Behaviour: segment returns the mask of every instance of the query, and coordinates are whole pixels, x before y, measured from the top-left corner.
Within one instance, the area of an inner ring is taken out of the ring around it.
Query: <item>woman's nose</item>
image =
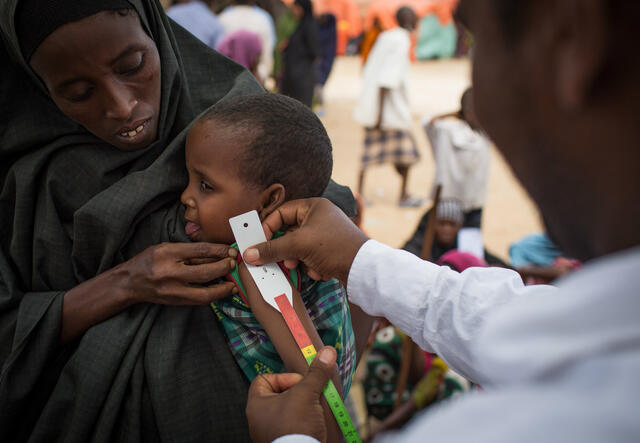
[[[132,117],[133,111],[138,102],[130,90],[125,86],[116,84],[109,88],[107,92],[108,96],[106,102],[106,117],[112,119],[126,121]]]

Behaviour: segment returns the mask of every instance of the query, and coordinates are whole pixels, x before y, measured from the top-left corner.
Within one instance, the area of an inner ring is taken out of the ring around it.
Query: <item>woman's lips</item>
[[[147,119],[143,121],[130,128],[123,128],[117,133],[117,137],[124,143],[130,144],[134,144],[140,141],[145,136],[147,131],[147,127],[151,119]]]
[[[185,231],[186,235],[190,237],[196,233],[201,229],[200,225],[190,221],[188,221],[185,226]]]

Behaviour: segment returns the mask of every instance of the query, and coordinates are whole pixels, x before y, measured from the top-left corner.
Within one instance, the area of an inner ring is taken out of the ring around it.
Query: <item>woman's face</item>
[[[457,239],[458,232],[462,226],[456,222],[452,220],[439,218],[440,219],[436,219],[435,229],[436,239],[437,243],[441,245],[446,247],[454,245]]]
[[[53,100],[62,112],[101,139],[121,150],[132,151],[146,147],[157,138],[161,90],[161,72],[159,55],[154,42],[144,31],[137,15],[132,11],[121,12],[104,11],[78,21],[63,25],[47,37],[32,56],[30,64],[46,86]]]
[[[304,9],[300,6],[296,4],[293,4],[291,8],[291,10],[294,16],[299,20],[304,16]]]

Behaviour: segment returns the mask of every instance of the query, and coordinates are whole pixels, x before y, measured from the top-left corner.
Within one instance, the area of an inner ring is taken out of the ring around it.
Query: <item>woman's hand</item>
[[[359,249],[368,239],[342,211],[328,200],[321,198],[314,198],[287,202],[277,209],[263,221],[263,228],[268,239],[283,226],[288,226],[288,234],[280,238],[248,248],[243,255],[244,261],[255,266],[284,260],[284,265],[291,269],[301,261],[305,266],[305,272],[312,278],[318,280],[336,277],[346,286],[349,271],[352,263]]]
[[[171,305],[203,305],[227,296],[237,289],[233,283],[227,282],[210,285],[205,284],[226,275],[235,267],[237,251],[229,246],[201,242],[203,243],[164,243],[150,247],[130,260],[115,268],[114,271],[122,275],[122,281],[128,291],[131,303],[144,302]]]
[[[107,319],[134,304],[143,302],[170,305],[205,305],[215,300],[225,297],[238,290],[232,282],[226,282],[209,285],[204,284],[226,275],[235,265],[236,250],[224,245],[205,243],[162,243],[148,248],[131,259],[79,285],[65,293],[63,301],[62,326],[60,340],[63,344],[80,336],[90,327]]]

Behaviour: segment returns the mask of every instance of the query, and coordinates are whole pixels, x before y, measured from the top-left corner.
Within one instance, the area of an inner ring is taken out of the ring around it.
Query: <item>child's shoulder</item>
[[[301,296],[309,314],[317,327],[322,324],[327,327],[331,325],[342,323],[345,315],[348,315],[348,303],[346,297],[346,290],[337,279],[333,279],[326,281],[314,281],[305,274],[301,275]]]
[[[329,296],[344,297],[346,290],[339,280],[335,279],[331,279],[327,281],[318,281],[314,280],[304,273],[300,272],[300,282],[299,286],[301,294],[304,300],[308,297],[316,297],[323,298]]]

